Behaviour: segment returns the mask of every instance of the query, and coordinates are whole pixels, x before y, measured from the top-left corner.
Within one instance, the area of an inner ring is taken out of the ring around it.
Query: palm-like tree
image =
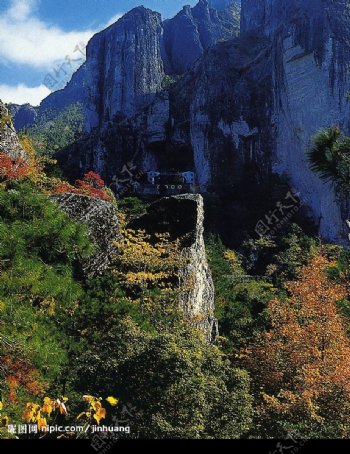
[[[323,180],[335,183],[338,190],[342,192],[348,192],[350,189],[350,138],[341,133],[339,127],[335,126],[321,131],[313,138],[313,146],[308,152],[308,157],[311,169],[320,175]]]

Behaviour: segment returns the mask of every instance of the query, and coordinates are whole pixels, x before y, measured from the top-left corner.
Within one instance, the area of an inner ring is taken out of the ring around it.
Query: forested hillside
[[[210,343],[195,319],[188,316],[180,297],[184,289],[180,273],[192,258],[181,254],[183,237],[174,238],[172,229],[151,232],[131,226],[149,210],[148,204],[137,198],[126,198],[117,201],[98,176],[92,173],[73,185],[50,175],[55,162],[36,156],[29,139],[22,135],[19,142],[26,155],[15,160],[1,151],[0,230],[0,286],[1,394],[2,438],[38,436],[57,437],[44,432],[48,425],[118,425],[130,428],[117,436],[136,438],[217,438],[284,437],[290,432],[305,437],[349,437],[349,367],[350,342],[348,336],[350,311],[348,279],[350,260],[348,252],[308,236],[295,224],[286,227],[277,239],[250,239],[237,251],[228,249],[216,233],[206,235],[206,248],[215,286],[215,315],[219,324],[219,334]],[[87,272],[85,265],[100,246],[93,241],[87,225],[74,222],[53,200],[64,193],[111,206],[118,219],[118,232],[113,243],[116,253],[108,269],[101,273]],[[7,428],[26,423],[37,428],[30,434],[10,434]],[[64,434],[64,438],[89,437],[91,432],[77,434],[72,431]],[[177,233],[186,220],[178,219]]]

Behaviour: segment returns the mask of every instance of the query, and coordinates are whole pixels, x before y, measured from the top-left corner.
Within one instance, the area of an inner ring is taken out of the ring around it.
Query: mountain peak
[[[228,8],[234,5],[239,5],[241,4],[241,0],[207,0],[209,7],[214,9],[221,10]]]

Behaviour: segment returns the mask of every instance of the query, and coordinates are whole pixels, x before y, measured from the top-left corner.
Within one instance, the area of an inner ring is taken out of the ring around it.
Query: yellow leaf
[[[38,421],[38,430],[40,431],[43,429],[41,428],[46,428],[47,426],[47,422],[46,418],[39,418]]]
[[[45,397],[44,400],[44,404],[47,405],[51,405],[51,399],[49,397]]]
[[[67,402],[69,399],[67,397],[63,397],[62,401],[63,399],[63,402]]]
[[[26,409],[23,414],[23,418],[26,422],[31,423],[35,423],[40,416],[40,406],[36,404],[31,403],[27,403],[26,408]]]
[[[94,400],[94,397],[90,395],[84,395],[83,398],[85,401],[90,402]]]
[[[48,414],[48,416],[50,416],[53,410],[52,406],[50,405],[52,404],[45,404],[42,408],[42,412]]]
[[[106,399],[106,400],[111,406],[115,406],[118,405],[119,400],[111,396]]]
[[[106,411],[105,409],[101,407],[93,416],[97,422],[99,426],[101,420],[106,418]]]
[[[94,400],[91,404],[91,406],[96,413],[100,408],[101,410],[102,405],[100,401]]]
[[[3,408],[3,404],[0,400],[0,412]]]

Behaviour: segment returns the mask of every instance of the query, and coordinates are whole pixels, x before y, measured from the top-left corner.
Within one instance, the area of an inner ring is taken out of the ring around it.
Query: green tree
[[[141,330],[130,318],[108,320],[101,331],[91,330],[77,355],[73,360],[74,368],[71,374],[72,386],[81,393],[93,394],[98,391],[102,395],[110,393],[119,397],[121,402],[118,408],[129,407],[131,415],[126,416],[132,430],[132,437],[155,439],[171,438],[239,438],[249,430],[252,412],[249,390],[250,382],[247,374],[242,370],[233,368],[224,358],[219,349],[208,344],[198,333],[187,326],[179,324],[171,333],[148,334]],[[121,413],[116,415],[121,420],[125,419]]]
[[[275,296],[276,289],[273,286],[267,279],[259,279],[255,276],[248,274],[242,264],[242,259],[233,251],[227,249],[219,238],[211,235],[206,242],[207,252],[210,266],[213,276],[215,287],[215,292],[216,315],[219,321],[220,331],[220,335],[225,338],[223,344],[227,352],[236,352],[250,341],[264,328],[266,321],[264,315],[264,310],[269,300]]]
[[[6,189],[0,190],[0,339],[7,341],[0,343],[0,361],[4,366],[0,371],[0,388],[3,396],[13,404],[9,411],[10,416],[16,414],[16,402],[22,402],[29,395],[36,395],[51,386],[59,376],[68,359],[67,355],[69,340],[62,331],[62,322],[74,314],[79,299],[83,293],[81,283],[76,279],[77,259],[90,253],[91,247],[85,228],[70,221],[62,211],[43,194],[36,190],[31,183],[9,183]]]
[[[312,146],[308,153],[308,158],[310,162],[310,166],[313,171],[319,174],[322,179],[326,181],[330,181],[336,184],[339,191],[349,191],[350,187],[350,138],[341,133],[339,127],[335,126],[321,131],[314,137]]]

